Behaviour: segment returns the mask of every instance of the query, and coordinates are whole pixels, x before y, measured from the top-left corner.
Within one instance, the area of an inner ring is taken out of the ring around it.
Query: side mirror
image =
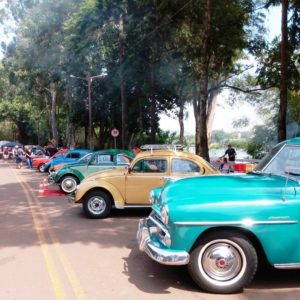
[[[128,174],[130,174],[132,170],[130,166],[126,167],[127,171],[128,169]]]

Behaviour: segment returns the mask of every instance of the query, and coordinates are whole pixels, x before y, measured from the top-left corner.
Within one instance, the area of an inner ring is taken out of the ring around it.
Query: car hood
[[[67,173],[65,172],[70,172],[74,168],[76,169],[77,167],[86,166],[87,166],[87,163],[83,163],[77,162],[79,163],[74,162],[72,163],[67,163],[63,166],[57,170],[57,175],[62,176],[60,175]]]
[[[46,156],[42,157],[35,157],[34,160],[36,161],[40,161],[48,159],[50,159],[50,157]]]
[[[49,163],[54,164],[60,163],[65,161],[65,158],[63,157],[59,158],[61,157],[53,159],[50,161],[49,162]]]
[[[202,204],[208,205],[210,203],[238,202],[271,199],[276,199],[280,198],[283,192],[291,195],[295,195],[296,189],[299,185],[297,181],[285,177],[265,174],[248,174],[244,175],[213,175],[187,178],[169,182],[163,187],[161,195],[157,205],[163,205],[166,203],[174,205],[191,204],[193,205]]]
[[[124,176],[127,172],[127,168],[117,168],[113,169],[109,169],[101,171],[88,175],[82,182],[82,183],[85,181],[90,181],[104,179],[113,177],[118,176]]]

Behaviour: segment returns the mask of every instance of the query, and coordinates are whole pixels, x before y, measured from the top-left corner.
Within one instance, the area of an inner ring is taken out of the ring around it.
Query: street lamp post
[[[72,78],[77,78],[83,80],[84,80],[87,82],[88,90],[88,103],[89,119],[88,134],[88,138],[89,148],[91,149],[93,148],[92,137],[92,110],[91,91],[91,87],[93,79],[98,78],[100,78],[106,76],[106,74],[101,74],[93,76],[90,75],[90,72],[87,72],[85,78],[79,77],[72,75],[69,76]]]

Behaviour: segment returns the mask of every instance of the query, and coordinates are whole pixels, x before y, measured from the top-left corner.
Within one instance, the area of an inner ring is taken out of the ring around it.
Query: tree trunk
[[[289,60],[288,53],[288,39],[287,24],[288,4],[288,0],[281,0],[282,5],[281,28],[281,34],[282,38],[281,43],[281,66],[280,89],[280,101],[278,117],[278,143],[286,139],[286,125],[287,103],[288,99],[287,98],[287,76],[288,58]]]
[[[52,135],[51,137],[55,142],[57,146],[58,140],[57,124],[56,113],[56,90],[54,82],[53,84],[52,82],[50,86],[51,100],[51,133]]]
[[[184,102],[182,98],[182,96],[180,96],[179,103],[179,111],[178,118],[180,130],[179,135],[179,144],[183,145],[184,143]]]
[[[66,136],[64,141],[66,145],[63,145],[71,149],[75,148],[76,144],[75,142],[75,138],[74,125],[72,121],[72,117],[73,113],[72,112],[73,106],[71,93],[69,89],[68,88],[66,95],[66,96],[68,100],[68,120],[65,132]]]
[[[139,123],[139,129],[138,138],[140,142],[140,143],[144,143],[143,136],[144,136],[143,133],[144,128],[143,119],[143,108],[142,101],[143,101],[140,96],[138,99],[139,109],[139,120],[138,125]]]
[[[125,45],[124,24],[124,20],[123,15],[120,16],[119,25],[119,50],[120,72],[120,84],[121,100],[122,122],[122,148],[124,149],[128,149],[128,125],[127,127],[128,119],[128,112],[127,101],[125,84],[124,73],[124,65]]]
[[[212,143],[211,142],[212,130],[214,119],[216,108],[217,101],[219,93],[219,91],[217,90],[212,90],[209,94],[208,104],[207,117],[207,132],[208,144]]]
[[[100,131],[99,138],[99,145],[100,149],[104,149],[105,141],[105,127],[104,122],[100,120],[100,124],[99,127],[100,125],[99,133]]]
[[[197,84],[195,80],[193,83],[193,106],[195,121],[195,154],[200,153],[200,111],[199,102],[200,97],[197,88]]]
[[[52,135],[51,128],[51,111],[48,99],[48,94],[44,94],[45,107],[46,107],[47,128],[48,136],[45,138],[48,140],[50,140]]]
[[[150,73],[151,78],[150,79],[150,90],[151,88],[150,95],[150,143],[155,144],[156,142],[156,110],[155,91],[155,75],[154,66],[152,63],[150,69],[151,70]]]
[[[211,21],[211,4],[210,0],[206,0],[206,10],[203,23],[202,47],[200,60],[199,83],[200,93],[199,105],[197,106],[199,109],[197,112],[199,120],[196,120],[197,124],[199,121],[199,128],[196,132],[195,142],[196,154],[201,156],[205,159],[209,161],[209,155],[207,135],[207,110],[208,88],[208,78],[209,58],[209,53],[208,45],[210,37]]]

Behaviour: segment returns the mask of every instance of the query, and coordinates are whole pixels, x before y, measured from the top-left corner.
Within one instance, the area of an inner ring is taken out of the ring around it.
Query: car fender
[[[81,182],[82,178],[83,177],[78,174],[76,174],[80,172],[76,172],[72,169],[68,169],[67,171],[62,173],[62,171],[59,175],[58,172],[54,179],[56,183],[59,183],[62,178],[68,175],[74,176],[78,178]]]
[[[82,203],[83,199],[87,193],[91,192],[93,190],[97,190],[97,189],[106,191],[107,192],[111,195],[114,202],[115,207],[120,209],[124,208],[125,202],[125,200],[121,192],[113,185],[109,183],[102,180],[97,180],[96,182],[94,181],[89,181],[79,185],[77,190],[75,194],[75,203]]]

